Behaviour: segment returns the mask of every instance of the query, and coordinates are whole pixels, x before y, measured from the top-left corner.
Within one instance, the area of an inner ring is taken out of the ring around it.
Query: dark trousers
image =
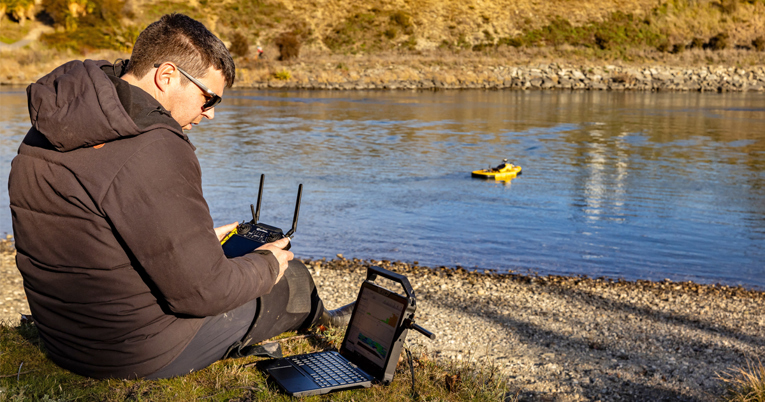
[[[225,357],[228,351],[257,343],[271,338],[284,332],[305,329],[317,321],[324,309],[309,271],[301,262],[292,260],[284,276],[273,288],[270,293],[223,314],[206,318],[203,325],[189,344],[170,364],[145,378],[150,379],[168,378],[187,374],[200,370]]]

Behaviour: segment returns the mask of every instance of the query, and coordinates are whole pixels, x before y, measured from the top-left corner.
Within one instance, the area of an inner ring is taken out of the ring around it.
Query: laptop
[[[386,289],[368,280],[363,282],[347,329],[339,352],[335,351],[328,351],[292,356],[260,362],[256,365],[268,374],[269,378],[278,385],[288,394],[298,397],[325,394],[331,392],[356,388],[369,388],[373,382],[388,384],[392,380],[408,328],[404,320],[413,320],[415,307],[413,300]]]

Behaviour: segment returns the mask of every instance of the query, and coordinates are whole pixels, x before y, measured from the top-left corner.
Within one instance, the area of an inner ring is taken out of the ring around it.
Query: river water
[[[460,266],[471,269],[660,280],[665,278],[765,289],[765,94],[516,91],[348,92],[228,90],[212,121],[203,123],[189,132],[202,166],[205,195],[217,225],[249,217],[249,204],[255,201],[260,173],[266,176],[261,221],[289,230],[299,182],[305,186],[293,251],[301,258],[332,258],[340,252],[347,258],[402,260],[428,266]],[[0,173],[5,189],[11,160],[29,125],[24,89],[1,89],[0,94]],[[471,178],[470,171],[499,164],[504,157],[523,167],[523,174],[510,182],[497,182]],[[0,197],[0,232],[12,232],[6,190]]]

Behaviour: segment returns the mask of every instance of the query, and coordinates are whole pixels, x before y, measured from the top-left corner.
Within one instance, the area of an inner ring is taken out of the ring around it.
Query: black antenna
[[[292,228],[285,236],[291,238],[294,234],[296,230],[298,219],[301,199],[302,191],[302,184],[299,184],[299,188],[298,191],[296,204],[295,211],[293,219],[293,223]]]
[[[257,223],[259,218],[263,191],[264,179],[264,174],[261,174],[260,182],[257,201],[257,209],[253,209],[253,205],[251,203],[251,209],[253,217],[253,219],[252,223],[255,224]]]

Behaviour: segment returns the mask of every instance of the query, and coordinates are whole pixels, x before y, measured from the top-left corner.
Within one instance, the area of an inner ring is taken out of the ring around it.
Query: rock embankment
[[[241,61],[237,69],[236,88],[334,90],[426,90],[459,89],[526,90],[585,90],[652,91],[739,92],[765,92],[765,67],[761,63],[754,66],[738,67],[726,65],[678,67],[664,65],[644,66],[606,65],[594,63],[576,64],[572,62],[542,63],[517,61],[513,63],[506,58],[452,59],[441,60],[436,58],[381,58],[359,59],[348,57],[324,57],[313,54],[305,56],[306,61],[279,62],[272,60]],[[0,85],[28,85],[69,60],[28,51],[4,52],[7,56],[0,64]],[[89,58],[111,60],[130,57],[125,54],[104,51]]]
[[[398,89],[413,90],[466,89],[564,90],[665,91],[738,92],[765,92],[765,67],[742,68],[721,66],[686,68],[661,66],[649,67],[597,66],[573,66],[552,63],[529,66],[473,66],[469,68],[461,67],[425,67],[417,68],[402,66],[368,68],[346,73],[303,71],[300,66],[285,67],[284,71],[291,71],[289,79],[280,80],[275,77],[267,77],[244,70],[238,83],[237,87],[343,90]]]

